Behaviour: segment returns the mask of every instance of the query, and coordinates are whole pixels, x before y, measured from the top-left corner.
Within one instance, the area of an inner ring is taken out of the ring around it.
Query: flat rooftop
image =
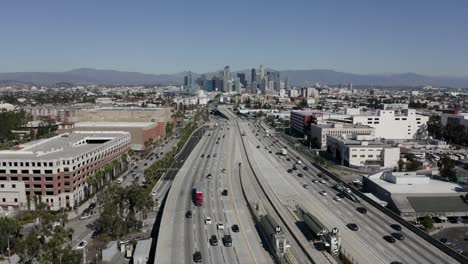
[[[373,174],[377,176],[375,177],[369,176],[368,178],[375,183],[384,189],[393,194],[403,194],[407,195],[416,194],[428,195],[455,194],[462,194],[468,192],[468,189],[454,183],[436,180],[430,179],[428,184],[415,184],[417,183],[409,184],[395,184],[379,178],[378,174]],[[426,177],[425,175],[420,177]]]
[[[152,126],[156,123],[148,122],[78,122],[73,125],[76,127],[113,127],[111,128],[118,127],[139,127],[139,128]]]
[[[156,111],[164,109],[164,108],[146,107],[105,107],[103,108],[89,109],[89,111],[105,112],[106,111]]]
[[[421,213],[426,212],[468,212],[468,204],[463,201],[460,197],[456,196],[449,196],[447,197],[407,197],[408,200],[415,212]]]
[[[17,150],[10,150],[0,151],[0,160],[7,159],[13,160],[18,159],[39,160],[58,159],[62,158],[65,159],[75,157],[99,147],[109,141],[128,135],[128,132],[116,132],[88,131],[84,132],[80,131],[67,134],[63,134],[47,139],[31,142],[21,146],[24,148]]]
[[[315,126],[323,128],[338,128],[336,129],[345,128],[362,128],[375,129],[371,127],[366,125],[358,124],[340,123],[339,124],[333,123],[327,123],[325,124],[312,124],[310,125]]]

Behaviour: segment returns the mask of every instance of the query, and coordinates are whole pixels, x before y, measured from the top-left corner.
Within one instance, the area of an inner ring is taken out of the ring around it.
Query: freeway
[[[232,174],[237,169],[234,160],[235,150],[230,143],[232,136],[232,131],[226,123],[220,120],[220,126],[207,130],[200,141],[177,174],[168,195],[161,222],[161,228],[159,233],[155,259],[155,263],[189,263],[193,261],[193,255],[196,250],[200,252],[204,263],[272,263],[271,258],[260,245],[260,239],[256,232],[252,232],[255,228],[252,221],[248,218],[248,214],[245,204],[240,200],[240,192]],[[192,193],[193,187],[204,191],[204,204],[199,207],[195,206],[192,200]],[[233,243],[231,247],[223,246],[223,238],[227,235],[232,236]],[[215,234],[219,245],[211,246],[209,240]],[[234,223],[240,226],[240,232],[233,232],[231,227]],[[224,225],[223,231],[217,228],[218,222]],[[192,212],[191,219],[185,216],[188,211]],[[207,217],[211,218],[211,224],[205,222]],[[222,196],[221,192],[226,189],[228,194]]]
[[[382,238],[396,231],[389,226],[395,223],[392,219],[365,202],[357,204],[346,199],[338,202],[331,198],[337,192],[331,188],[334,184],[330,179],[324,184],[311,182],[314,180],[321,180],[318,176],[318,170],[314,168],[312,163],[307,162],[308,169],[304,170],[302,165],[291,173],[286,172],[299,160],[306,162],[306,158],[297,153],[289,146],[287,158],[275,155],[286,145],[275,138],[267,136],[263,128],[253,123],[241,121],[242,130],[247,132],[246,136],[254,162],[260,167],[260,171],[276,194],[285,206],[294,207],[298,205],[313,214],[329,228],[338,227],[342,240],[342,252],[352,260],[359,263],[390,263],[394,261],[401,261],[405,263],[456,263],[456,261],[404,227],[401,232],[406,236],[405,240],[390,244]],[[352,231],[345,225],[349,223],[356,223],[361,230]],[[357,213],[357,207],[364,207],[368,209],[368,214]],[[325,196],[318,193],[325,190],[329,195]],[[304,177],[298,177],[300,172]],[[302,186],[308,185],[307,189]]]

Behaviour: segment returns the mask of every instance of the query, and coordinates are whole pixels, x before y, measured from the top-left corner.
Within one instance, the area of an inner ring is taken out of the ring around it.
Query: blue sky
[[[356,73],[390,73],[411,72],[434,75],[468,76],[468,0],[435,1],[431,0],[398,0],[386,1],[364,0],[290,0],[239,0],[235,1],[203,0],[76,0],[72,1],[56,0],[3,0],[0,4],[0,72],[25,71],[61,71],[82,67],[136,71],[148,73],[172,73],[188,70],[199,72],[219,70],[226,64],[235,70],[256,67],[260,64],[280,70],[291,69],[328,69]]]

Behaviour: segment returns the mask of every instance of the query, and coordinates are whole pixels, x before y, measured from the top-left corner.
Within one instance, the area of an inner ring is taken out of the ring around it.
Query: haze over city
[[[464,11],[468,9],[467,1],[407,1],[399,0],[387,2],[363,1],[297,1],[293,3],[275,0],[271,1],[246,1],[226,2],[212,1],[93,1],[89,0],[69,2],[54,0],[43,2],[31,1],[5,1],[2,5],[2,14],[0,21],[3,43],[0,52],[0,72],[47,71],[61,71],[84,67],[162,74],[170,74],[189,70],[202,73],[212,71],[228,64],[234,69],[247,69],[255,65],[263,64],[277,70],[324,69],[363,74],[402,73],[410,72],[429,75],[467,76],[468,55],[466,51],[468,19]]]

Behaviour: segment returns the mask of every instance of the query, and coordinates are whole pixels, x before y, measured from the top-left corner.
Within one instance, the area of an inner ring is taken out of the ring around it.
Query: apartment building
[[[57,210],[78,205],[80,201],[84,199],[86,193],[89,189],[86,179],[107,164],[119,158],[130,149],[131,139],[129,132],[79,131],[29,143],[18,150],[0,151],[0,190],[0,207],[12,206],[25,209],[27,205],[24,198],[32,200],[39,200],[46,204],[51,210]],[[11,193],[18,192],[18,194]]]

